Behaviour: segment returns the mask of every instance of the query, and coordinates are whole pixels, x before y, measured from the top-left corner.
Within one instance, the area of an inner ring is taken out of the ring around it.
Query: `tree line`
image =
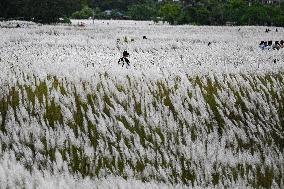
[[[257,0],[252,1],[244,0],[181,0],[177,2],[170,0],[159,1],[157,0],[1,0],[0,5],[0,15],[3,19],[16,18],[21,18],[27,20],[31,20],[44,23],[50,23],[59,22],[61,18],[86,18],[93,17],[97,19],[123,19],[144,20],[163,21],[172,24],[217,25],[223,25],[227,24],[238,25],[265,25],[284,26],[284,1],[274,4],[262,4]],[[107,14],[104,10],[110,10]]]
[[[36,22],[45,23],[55,23],[60,21],[60,18],[70,18],[74,12],[81,9],[85,6],[92,6],[91,1],[87,0],[0,0],[0,17],[3,19],[16,19],[31,20]]]

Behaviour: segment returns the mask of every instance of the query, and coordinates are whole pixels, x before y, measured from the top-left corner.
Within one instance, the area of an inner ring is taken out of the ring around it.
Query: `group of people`
[[[275,41],[273,44],[273,41],[261,41],[259,45],[259,48],[263,50],[278,50],[282,48],[284,48],[284,40],[280,40],[282,41]]]
[[[273,41],[261,41],[259,45],[259,49],[260,48],[263,50],[268,50],[272,49],[274,50],[278,50],[282,48],[284,48],[284,40],[279,41],[275,41],[273,45]],[[123,54],[123,56],[119,59],[118,64],[123,66],[122,67],[126,66],[124,67],[128,68],[130,66],[130,62],[128,58],[129,57],[129,53],[126,51],[124,51]],[[211,42],[209,42],[208,45],[209,47],[211,44]]]
[[[270,29],[266,29],[265,32],[267,33],[271,31]],[[277,27],[275,31],[278,32],[278,31]]]

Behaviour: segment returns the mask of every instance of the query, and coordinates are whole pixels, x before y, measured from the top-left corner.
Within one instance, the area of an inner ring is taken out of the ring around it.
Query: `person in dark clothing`
[[[275,41],[275,42],[272,47],[274,51],[275,49],[278,50],[281,48],[279,41]]]
[[[284,40],[281,40],[280,43],[280,48],[284,48]]]
[[[126,51],[123,52],[123,57],[119,59],[118,64],[122,64],[122,68],[125,64],[127,69],[130,65],[130,62],[128,58],[129,57],[129,53]]]
[[[261,41],[259,45],[259,48],[263,50],[264,50],[265,46],[265,41]]]
[[[208,45],[209,47],[211,44],[211,42],[209,42]]]

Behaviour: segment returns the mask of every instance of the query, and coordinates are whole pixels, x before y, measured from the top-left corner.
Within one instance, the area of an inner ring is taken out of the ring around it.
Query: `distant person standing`
[[[129,53],[126,51],[123,52],[123,57],[119,59],[118,64],[120,65],[121,63],[123,68],[124,66],[125,64],[127,69],[129,66],[130,68],[130,62],[128,58],[129,57]]]

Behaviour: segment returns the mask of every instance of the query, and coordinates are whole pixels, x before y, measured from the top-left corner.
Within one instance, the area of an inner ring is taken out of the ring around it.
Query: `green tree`
[[[269,5],[257,4],[258,1],[250,1],[251,6],[248,6],[249,2],[245,0],[181,0],[175,3],[171,0],[166,0],[159,2],[156,0],[0,0],[0,17],[7,18],[15,18],[22,17],[26,20],[33,20],[37,22],[48,23],[58,22],[60,17],[68,19],[71,15],[75,18],[90,18],[94,13],[96,18],[123,18],[125,11],[131,19],[140,20],[152,20],[159,21],[158,14],[165,21],[169,22],[171,24],[185,24],[189,23],[203,25],[223,25],[228,21],[233,22],[239,25],[270,25],[283,26],[284,8],[284,0],[281,1],[280,4],[274,5]],[[105,10],[108,9],[112,11],[112,15],[108,16],[104,15],[101,10]],[[87,7],[96,8],[95,13],[92,9]]]
[[[190,18],[189,15],[182,11],[177,19],[177,24],[188,24],[190,22]]]
[[[246,7],[247,7],[246,3],[242,0],[229,0],[226,4],[224,8],[225,9],[224,12],[226,20],[231,22],[235,22],[237,24],[241,24],[241,19],[243,15],[245,12]]]
[[[210,25],[224,25],[225,23],[225,16],[224,18],[225,12],[225,7],[224,3],[215,0],[211,0],[208,5],[207,8],[207,9],[209,12],[209,19]]]
[[[96,7],[94,11],[94,17],[97,18],[102,18],[103,16],[103,14],[100,8],[98,7]]]
[[[95,0],[93,3],[94,5],[99,7],[103,10],[109,10],[116,9],[122,11],[126,11],[128,6],[133,4],[132,0]]]
[[[43,0],[39,1],[31,0],[26,0],[27,2],[28,3],[24,5],[24,15],[30,18],[34,18],[34,21],[44,23],[53,23],[58,22],[60,17],[64,17],[65,15],[64,9],[67,1],[61,0],[53,0],[55,1],[49,0]]]
[[[244,25],[268,25],[266,24],[270,22],[270,20],[265,8],[263,6],[259,5],[254,5],[247,8],[244,15],[243,15],[241,19],[241,23]]]
[[[177,23],[178,19],[179,18],[181,13],[181,9],[179,5],[175,4],[167,3],[163,5],[162,5],[160,9],[160,14],[163,19],[163,21],[165,21],[172,25],[176,23]]]
[[[7,19],[10,18],[24,17],[25,20],[32,20],[37,22],[48,23],[58,22],[60,18],[68,17],[75,11],[80,9],[81,7],[82,0],[0,0],[0,17],[3,17]]]
[[[87,6],[83,7],[82,9],[83,10],[77,11],[76,12],[72,14],[72,18],[79,19],[87,19],[94,16],[94,11],[90,8]]]
[[[0,3],[0,17],[6,18],[8,17],[17,16],[17,12],[19,11],[17,6],[16,6],[18,2],[19,1],[11,0],[1,0]]]
[[[196,22],[201,25],[209,25],[210,23],[209,17],[210,13],[206,8],[197,8],[196,13]]]
[[[127,15],[132,19],[135,20],[150,20],[155,17],[157,16],[157,9],[156,11],[155,7],[152,7],[146,4],[138,4],[136,5],[132,5],[128,7]]]
[[[280,5],[280,9],[281,7],[282,12],[284,12],[284,0],[281,0]]]
[[[275,18],[274,23],[275,25],[279,27],[284,27],[284,15],[279,15]]]
[[[184,11],[188,18],[189,22],[189,23],[193,24],[202,25],[206,25],[215,24],[216,21],[217,23],[217,19],[221,19],[222,21],[222,16],[219,17],[221,18],[217,18],[219,13],[218,13],[219,12],[213,13],[213,11],[211,11],[215,9],[215,7],[211,6],[211,4],[207,2],[201,2],[201,1],[195,4],[197,5],[194,6],[187,6],[184,10]],[[220,13],[220,14],[224,14],[222,13]],[[209,9],[211,10],[208,10]]]

